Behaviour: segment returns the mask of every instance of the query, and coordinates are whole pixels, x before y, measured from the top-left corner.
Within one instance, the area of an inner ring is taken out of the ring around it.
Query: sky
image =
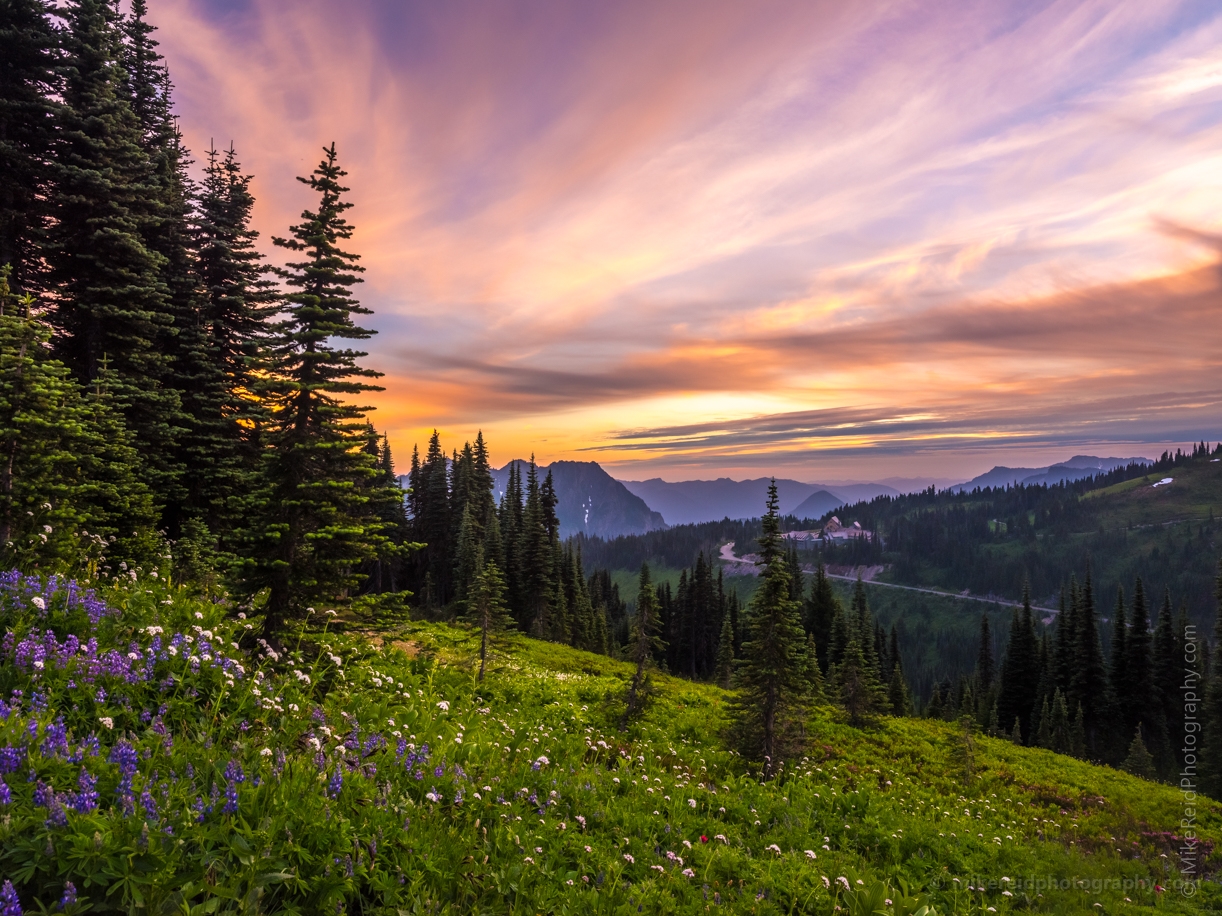
[[[1038,466],[1075,455],[1155,456],[1168,446],[1222,437],[1222,6],[1214,0],[824,1],[818,0],[555,2],[352,0],[155,0],[149,12],[171,70],[182,127],[194,154],[233,143],[257,195],[256,227],[267,237],[284,232],[311,199],[299,182],[334,140],[351,189],[354,247],[367,270],[359,296],[374,312],[367,364],[385,373],[374,416],[402,467],[436,427],[447,450],[483,431],[497,464],[518,457],[598,461],[619,479],[785,476],[811,481],[970,477],[995,465]]]

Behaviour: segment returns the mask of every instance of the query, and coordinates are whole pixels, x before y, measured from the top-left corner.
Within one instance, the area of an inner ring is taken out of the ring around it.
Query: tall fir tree
[[[358,364],[365,353],[342,346],[343,341],[367,339],[374,333],[355,324],[354,317],[369,313],[351,294],[360,270],[357,256],[339,247],[354,231],[344,215],[352,205],[343,198],[342,171],[333,143],[310,177],[298,179],[318,195],[317,210],[306,210],[287,239],[273,239],[277,245],[304,257],[286,267],[285,318],[276,343],[275,427],[272,431],[263,504],[250,533],[254,557],[246,569],[244,585],[248,595],[267,588],[264,630],[277,635],[287,621],[305,614],[308,603],[344,600],[362,580],[362,565],[386,549],[388,545],[369,485],[378,475],[377,462],[364,450],[365,410],[348,399],[378,388],[367,381],[379,374]]]
[[[478,682],[483,682],[489,653],[500,634],[512,629],[513,621],[504,603],[504,581],[499,568],[494,562],[486,561],[480,549],[476,558],[478,571],[470,587],[466,601],[466,616],[468,621],[480,631]]]
[[[770,483],[760,542],[760,584],[749,607],[742,656],[736,663],[735,680],[737,692],[731,703],[731,726],[734,742],[747,759],[762,762],[765,779],[777,774],[784,760],[797,753],[809,708],[810,690],[806,643],[798,603],[791,598],[790,568],[782,547],[776,482]]]
[[[804,624],[806,631],[814,637],[820,668],[826,676],[830,664],[829,653],[833,622],[840,608],[840,604],[827,574],[825,564],[820,560],[811,582],[810,592],[804,606]]]
[[[1180,638],[1176,630],[1171,596],[1168,590],[1161,605],[1153,636],[1152,669],[1156,702],[1155,713],[1164,731],[1162,746],[1152,750],[1159,770],[1164,777],[1169,778],[1180,769],[1180,749],[1183,745],[1183,702],[1180,696],[1180,688],[1184,680],[1184,655]]]
[[[1203,729],[1199,769],[1201,790],[1216,800],[1222,799],[1222,664],[1217,663],[1218,652],[1222,645],[1222,560],[1219,560],[1215,584],[1217,601],[1213,631],[1214,663],[1206,682],[1204,706],[1202,715]]]
[[[987,615],[982,614],[975,677],[979,692],[988,691],[993,686],[994,672],[994,664],[992,640]]]
[[[55,149],[56,168],[51,199],[53,226],[47,243],[52,277],[59,287],[54,312],[58,354],[83,384],[98,380],[105,363],[112,373],[115,392],[145,460],[145,473],[153,490],[165,504],[181,499],[181,471],[174,454],[183,416],[178,392],[166,384],[170,358],[161,347],[174,330],[169,290],[162,275],[166,259],[145,243],[162,216],[156,167],[147,153],[142,125],[129,103],[118,12],[108,0],[74,0],[65,7],[63,102]]]
[[[665,645],[662,637],[657,605],[657,593],[647,564],[642,564],[638,585],[637,607],[632,623],[629,647],[630,651],[630,660],[636,667],[625,698],[625,707],[620,720],[621,729],[641,713],[649,695],[649,672],[653,668],[656,654],[664,651]]]
[[[997,701],[999,722],[1007,723],[1020,722],[1022,735],[1032,735],[1032,716],[1039,711],[1034,709],[1039,678],[1039,648],[1031,609],[1029,588],[1024,586],[1022,610],[1014,610],[1007,649],[1003,659],[999,680]]]
[[[50,5],[44,0],[5,0],[0,5],[0,48],[4,49],[0,69],[0,267],[10,266],[9,285],[13,293],[38,295],[45,290],[45,244],[49,223],[48,202],[54,179],[53,149],[62,82],[59,39],[52,22]]]
[[[1067,704],[1081,713],[1085,735],[1086,754],[1096,759],[1100,757],[1104,746],[1106,729],[1107,674],[1099,632],[1091,573],[1089,567],[1081,590],[1075,637],[1074,655],[1075,659],[1067,695]]]
[[[210,371],[198,373],[201,391],[185,405],[193,420],[193,444],[214,474],[211,480],[197,482],[187,501],[221,534],[237,525],[264,445],[263,436],[270,422],[263,385],[269,371],[269,349],[278,299],[256,242],[259,234],[250,227],[254,202],[250,189],[251,176],[243,174],[232,145],[222,158],[214,147],[209,150],[195,215],[193,247],[201,295],[197,319],[189,332],[201,335]]]
[[[84,398],[63,364],[51,358],[48,347],[51,331],[32,314],[33,299],[29,292],[19,298],[9,290],[7,267],[0,269],[0,559],[9,567],[50,572],[82,572],[91,577],[105,570],[98,563],[152,563],[158,548],[152,494],[141,478],[139,457],[108,396],[104,374]]]

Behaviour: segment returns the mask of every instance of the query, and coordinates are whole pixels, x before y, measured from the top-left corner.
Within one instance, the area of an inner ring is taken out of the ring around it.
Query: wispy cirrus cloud
[[[256,178],[261,229],[279,232],[306,202],[292,176],[309,171],[321,144],[335,138],[350,174],[360,249],[369,269],[364,299],[377,310],[373,361],[389,373],[378,419],[401,447],[436,424],[459,436],[483,426],[499,454],[592,455],[672,475],[692,466],[848,472],[843,454],[879,456],[878,474],[938,447],[937,462],[980,464],[980,452],[1089,442],[1162,442],[1222,424],[1214,399],[1220,354],[1216,242],[1222,205],[1222,11],[1204,0],[893,3],[447,3],[167,0],[154,7],[192,148],[232,138]],[[764,417],[831,416],[840,409],[860,418],[836,436]],[[707,429],[685,444],[659,430]]]

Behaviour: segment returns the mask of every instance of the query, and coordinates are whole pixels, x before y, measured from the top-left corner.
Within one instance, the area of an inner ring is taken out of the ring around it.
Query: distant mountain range
[[[538,465],[538,471],[541,482],[550,469],[557,497],[557,514],[562,538],[582,532],[588,535],[609,538],[630,534],[640,534],[667,527],[663,517],[611,476],[596,462],[557,461],[550,465]],[[509,478],[509,469],[515,463],[519,464],[525,481],[528,462],[518,460],[493,471],[496,500],[500,502]]]
[[[715,480],[668,482],[657,478],[641,481],[622,481],[623,485],[666,519],[668,524],[676,525],[720,520],[724,518],[738,519],[759,517],[763,514],[770,478],[762,477],[743,481],[721,478]],[[815,519],[845,504],[870,499],[883,494],[898,495],[898,490],[879,484],[856,484],[834,488],[781,478],[776,480],[780,513]]]
[[[977,488],[992,488],[1013,486],[1021,483],[1026,486],[1051,485],[1083,479],[1134,463],[1151,464],[1151,459],[1142,457],[1130,458],[1101,458],[1094,456],[1075,456],[1067,461],[1042,468],[1012,468],[999,466],[971,480],[949,488],[953,492],[970,491]]]
[[[614,480],[597,462],[559,461],[538,467],[541,481],[550,469],[558,498],[557,511],[563,538],[579,533],[605,538],[644,533],[676,525],[731,519],[757,518],[763,514],[770,477],[738,481],[727,478],[671,482],[657,478],[641,481]],[[783,478],[776,479],[781,514],[816,520],[841,507],[880,496],[912,492],[931,482],[923,479],[889,479],[900,488],[881,483],[822,485]],[[1048,484],[1077,480],[1132,463],[1151,463],[1147,458],[1103,458],[1077,455],[1067,461],[1043,468],[996,467],[972,480],[946,488],[956,492],[987,487]],[[498,504],[508,482],[510,463],[492,471]],[[526,461],[518,460],[525,474]]]

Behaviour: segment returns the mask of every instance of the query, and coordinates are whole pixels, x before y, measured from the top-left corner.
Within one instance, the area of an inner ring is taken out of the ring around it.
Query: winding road
[[[869,580],[866,584],[888,588],[897,589],[955,599],[988,603],[1006,607],[1023,607],[1022,603],[1007,599],[949,592],[935,589],[903,585],[875,580]],[[732,552],[736,542],[730,541],[720,547],[719,559],[740,574],[757,575],[758,569],[753,561],[736,557]],[[1032,605],[1032,610],[1054,616],[1058,613],[1058,609]],[[825,573],[830,578],[855,582],[856,576]],[[814,573],[814,568],[803,568],[803,572]]]

